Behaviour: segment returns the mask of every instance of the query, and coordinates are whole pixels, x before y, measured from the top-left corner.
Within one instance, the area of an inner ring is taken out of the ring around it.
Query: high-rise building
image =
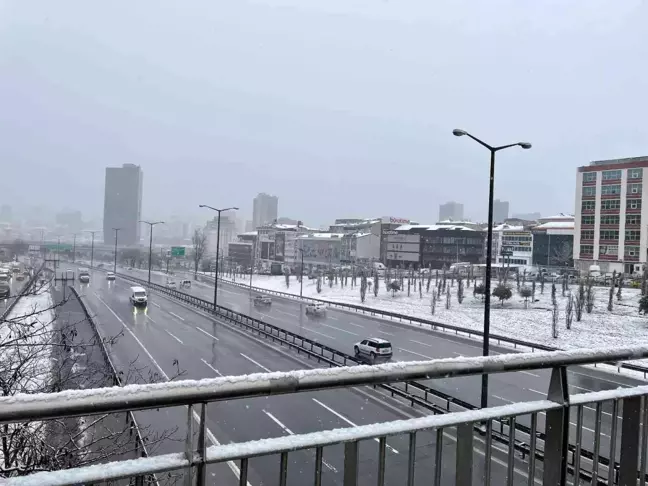
[[[134,245],[140,242],[140,227],[143,179],[143,173],[140,166],[124,163],[122,167],[106,167],[103,230],[103,239],[106,244],[114,242],[114,228],[120,228],[118,242],[123,245]]]
[[[439,206],[439,221],[453,220],[454,221],[462,221],[464,217],[464,209],[463,204],[451,201],[446,203]]]
[[[265,193],[260,193],[254,198],[253,205],[253,224],[255,229],[263,225],[272,223],[278,218],[278,199],[276,196],[272,196]]]
[[[496,198],[493,203],[493,219],[495,223],[502,223],[509,218],[509,201],[502,201]]]
[[[220,255],[227,257],[228,253],[229,243],[237,240],[236,216],[234,212],[230,211],[221,213],[220,228],[220,235],[218,232],[218,216],[214,217],[213,220],[207,222],[205,228],[205,232],[207,236],[205,250],[207,258],[215,258],[216,254],[217,246],[219,246]]]
[[[577,169],[576,186],[576,210],[574,228],[574,254],[575,266],[582,271],[587,271],[591,265],[599,265],[601,273],[621,272],[634,273],[641,270],[641,263],[645,263],[648,245],[648,228],[645,223],[648,219],[648,194],[642,183],[644,169],[648,169],[648,156],[640,157],[595,161]],[[643,199],[647,199],[647,206],[643,206]]]

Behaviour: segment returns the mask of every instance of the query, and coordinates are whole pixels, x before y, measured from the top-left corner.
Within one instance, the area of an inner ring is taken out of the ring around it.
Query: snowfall
[[[648,318],[638,314],[639,289],[622,288],[621,300],[618,300],[615,292],[612,312],[608,311],[609,287],[594,287],[595,305],[591,315],[583,310],[582,320],[578,323],[573,316],[571,329],[566,329],[566,314],[565,309],[569,294],[577,292],[577,284],[569,285],[569,291],[562,297],[561,283],[556,283],[556,299],[559,311],[558,338],[552,338],[551,283],[545,283],[543,293],[540,288],[540,283],[536,282],[535,302],[529,302],[526,309],[523,297],[518,295],[516,280],[506,282],[512,288],[513,296],[501,306],[497,298],[491,296],[491,333],[563,349],[587,348],[608,346],[619,347],[648,343]],[[409,297],[405,280],[404,290],[394,293],[386,290],[384,280],[380,279],[378,295],[374,297],[373,288],[367,290],[365,302],[361,304],[359,284],[351,288],[349,277],[349,285],[341,288],[339,283],[330,288],[326,279],[322,280],[321,293],[317,293],[315,280],[303,279],[303,295],[335,302],[354,304],[426,319],[470,330],[482,331],[483,327],[484,305],[481,296],[473,296],[474,283],[468,288],[464,288],[464,300],[460,305],[457,298],[457,282],[451,287],[451,279],[446,280],[451,292],[450,308],[446,310],[446,297],[443,293],[436,303],[434,316],[431,312],[431,297],[435,282],[433,277],[428,294],[423,281],[422,298],[412,284]],[[300,295],[300,285],[296,278],[291,276],[289,289],[283,276],[262,276],[254,275],[252,283],[254,287]],[[236,278],[237,283],[249,286],[249,277]],[[494,280],[493,287],[498,283]]]

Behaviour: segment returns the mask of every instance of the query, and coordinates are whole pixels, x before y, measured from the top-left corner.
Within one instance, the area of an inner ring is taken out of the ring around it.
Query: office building
[[[118,240],[120,245],[135,245],[140,243],[140,227],[143,181],[143,172],[139,166],[132,164],[123,164],[123,167],[106,167],[103,230],[103,241],[109,244],[114,242],[114,228],[120,228]]]
[[[502,223],[509,218],[509,201],[500,201],[499,199],[495,199],[493,203],[493,221],[496,223]]]
[[[454,221],[462,221],[464,217],[464,209],[463,204],[451,201],[446,203],[439,206],[439,221],[445,221],[449,220]]]
[[[645,223],[648,219],[648,207],[644,209],[643,202],[646,197],[646,190],[643,186],[643,170],[648,168],[648,156],[596,161],[577,169],[576,186],[576,210],[574,226],[574,266],[582,271],[587,271],[591,265],[599,265],[602,273],[618,272],[633,273],[640,271],[642,263],[646,263],[646,254],[648,246],[648,231]]]
[[[219,246],[220,256],[228,257],[229,243],[237,240],[236,216],[232,210],[221,213],[220,226],[220,235],[218,232],[218,217],[216,216],[206,224],[205,229],[206,239],[205,252],[207,258],[215,258],[216,254],[217,246]]]
[[[253,225],[255,229],[261,226],[275,222],[278,216],[278,198],[264,193],[260,193],[254,198],[253,205]]]

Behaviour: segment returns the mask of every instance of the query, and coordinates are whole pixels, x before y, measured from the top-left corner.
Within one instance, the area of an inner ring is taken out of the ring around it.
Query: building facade
[[[493,219],[494,223],[502,223],[509,218],[509,201],[502,201],[496,198],[493,203]]]
[[[531,267],[533,264],[533,249],[534,243],[532,230],[524,226],[515,226],[507,224],[502,224],[493,228],[492,262],[495,264],[502,264],[519,265]]]
[[[558,215],[546,218],[540,218],[537,225],[532,228],[533,238],[533,265],[540,267],[556,267],[573,268],[574,219],[574,215],[563,214]]]
[[[643,174],[648,168],[648,156],[597,161],[578,168],[576,182],[576,210],[574,226],[574,264],[580,271],[587,271],[592,264],[599,265],[602,273],[617,272],[633,273],[635,266],[646,262],[646,254],[648,246],[648,234],[645,223],[648,219],[648,208],[642,204],[647,195],[646,189],[643,185]]]
[[[258,227],[276,222],[278,215],[278,198],[275,196],[269,195],[265,193],[260,193],[253,200],[253,229],[257,229]]]
[[[344,234],[338,233],[308,233],[297,236],[297,245],[300,263],[303,254],[303,259],[304,265],[315,265],[321,267],[337,266],[342,263],[341,253],[342,241]]]
[[[114,243],[115,232],[112,228],[120,228],[118,239],[120,245],[134,245],[139,244],[140,240],[142,192],[143,188],[143,173],[140,166],[124,163],[122,167],[107,167],[105,173],[105,187],[103,229],[103,242],[109,244]]]
[[[237,231],[235,215],[231,212],[221,212],[220,231],[220,235],[218,232],[218,217],[216,216],[211,220],[206,223],[205,228],[206,241],[205,252],[205,256],[211,259],[216,257],[217,246],[219,247],[220,257],[228,257],[229,243],[237,240]]]
[[[464,208],[463,204],[451,201],[446,203],[439,206],[439,221],[449,220],[456,221],[462,221],[464,217]]]

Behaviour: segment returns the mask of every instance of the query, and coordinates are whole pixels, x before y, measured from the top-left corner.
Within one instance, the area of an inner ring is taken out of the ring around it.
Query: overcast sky
[[[240,206],[242,218],[250,218],[253,196],[262,191],[279,196],[279,214],[320,226],[340,217],[397,216],[435,223],[439,204],[451,199],[465,203],[466,216],[480,221],[486,218],[489,153],[466,138],[452,137],[452,128],[461,127],[495,145],[530,140],[533,150],[510,149],[498,156],[495,197],[511,201],[511,212],[539,211],[544,215],[573,210],[576,167],[594,159],[648,155],[648,3],[637,0],[435,0],[144,0],[132,1],[0,0],[0,201],[18,209],[32,200],[57,210],[65,206],[80,208],[86,217],[100,217],[103,212],[104,166],[134,163],[144,167],[144,215],[197,214],[196,205]]]

